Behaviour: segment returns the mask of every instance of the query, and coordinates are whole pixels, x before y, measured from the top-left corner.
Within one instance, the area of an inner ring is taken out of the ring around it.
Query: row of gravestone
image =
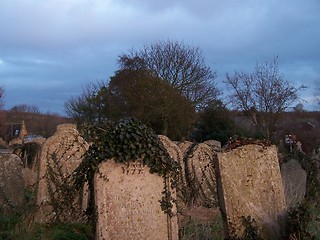
[[[177,205],[173,207],[174,216],[170,217],[163,213],[159,202],[161,198],[164,185],[162,177],[149,173],[149,168],[138,163],[124,164],[117,164],[112,161],[103,162],[99,167],[99,173],[95,177],[95,202],[98,213],[96,235],[98,239],[178,239],[177,213],[186,208],[201,206],[210,208],[218,206],[218,199],[227,234],[234,228],[240,235],[242,230],[240,216],[251,216],[257,220],[263,233],[274,238],[280,238],[284,215],[286,208],[285,199],[278,162],[276,150],[274,146],[247,145],[228,152],[220,152],[219,143],[212,141],[201,144],[194,144],[190,142],[174,143],[164,136],[158,136],[172,158],[180,164],[182,170],[179,179],[178,188],[171,193],[177,197]],[[52,197],[59,201],[59,191],[54,192],[58,185],[53,185],[48,181],[53,173],[58,173],[62,185],[71,177],[74,169],[78,166],[89,146],[79,134],[75,126],[71,124],[58,125],[56,133],[42,144],[39,158],[28,171],[23,173],[28,185],[36,184],[36,202],[38,209],[35,219],[40,222],[47,222],[59,215],[60,219],[67,221],[78,221],[87,203],[88,194],[84,191],[71,200],[79,202],[78,206],[68,211],[57,211],[52,206]],[[0,203],[8,208],[17,208],[23,203],[24,189],[21,176],[18,172],[24,170],[20,158],[10,156],[11,161],[5,161],[2,157],[0,167],[5,169],[6,174],[0,174]],[[295,165],[287,165],[282,168],[284,179],[285,192],[295,195],[293,202],[298,202],[303,194],[303,182],[299,189],[299,194],[293,192],[294,184],[291,184],[297,174],[297,180],[304,176],[302,172],[295,172]],[[10,183],[10,187],[6,187],[6,183]],[[9,193],[10,189],[16,193]]]

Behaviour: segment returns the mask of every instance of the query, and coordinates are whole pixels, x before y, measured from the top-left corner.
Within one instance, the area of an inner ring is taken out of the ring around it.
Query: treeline
[[[27,129],[29,135],[38,135],[47,138],[53,135],[56,130],[57,125],[64,123],[72,122],[72,120],[66,117],[61,116],[57,114],[46,113],[46,114],[35,111],[37,112],[16,111],[15,109],[6,111],[1,109],[0,114],[0,137],[4,140],[8,142],[14,137],[12,132],[12,128],[24,121],[26,125]]]
[[[153,129],[158,134],[163,134],[174,140],[193,140],[200,141],[208,139],[216,139],[225,144],[229,137],[235,135],[243,135],[275,141],[275,133],[281,113],[285,112],[299,97],[299,92],[303,86],[297,88],[284,79],[278,68],[278,56],[271,61],[256,65],[251,73],[238,71],[233,74],[227,73],[223,81],[228,91],[223,95],[221,90],[217,86],[217,73],[207,66],[200,50],[178,42],[166,41],[145,46],[140,50],[134,50],[118,57],[118,69],[112,77],[105,82],[90,83],[80,96],[69,99],[64,105],[68,116],[76,121],[79,126],[85,124],[100,124],[106,121],[116,121],[122,118],[135,117]],[[230,109],[243,113],[249,126],[249,131],[241,129],[235,122]]]
[[[108,121],[117,121],[124,118],[137,118],[157,133],[168,136],[172,140],[188,140],[200,142],[210,139],[218,140],[224,145],[231,136],[239,136],[266,139],[276,143],[283,139],[285,134],[301,134],[301,125],[306,124],[314,133],[318,127],[318,121],[309,120],[304,117],[305,112],[302,104],[298,104],[292,111],[301,115],[294,115],[295,119],[290,118],[286,119],[285,114],[292,110],[292,106],[299,98],[299,93],[305,86],[297,87],[285,80],[278,67],[278,57],[274,57],[271,61],[257,64],[251,72],[237,71],[233,73],[226,73],[223,83],[227,91],[223,94],[222,90],[218,88],[218,82],[216,71],[207,66],[199,48],[191,47],[177,41],[165,41],[147,45],[139,50],[132,50],[128,53],[120,55],[118,59],[118,68],[110,79],[89,83],[80,95],[69,99],[65,103],[65,108],[68,118],[50,114],[41,114],[36,106],[18,105],[7,111],[2,111],[1,124],[25,120],[29,133],[40,135],[47,137],[53,134],[57,124],[72,121],[80,127],[87,125],[104,124]],[[0,108],[3,103],[4,88],[0,86]],[[306,139],[316,139],[313,137],[302,137]],[[291,122],[297,119],[301,122]],[[3,130],[1,136],[6,136]],[[318,143],[314,140],[312,146]]]

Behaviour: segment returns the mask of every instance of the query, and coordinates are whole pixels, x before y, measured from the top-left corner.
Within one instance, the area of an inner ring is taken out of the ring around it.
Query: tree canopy
[[[179,42],[173,41],[162,41],[146,46],[141,50],[134,50],[129,54],[122,55],[122,58],[133,59],[139,59],[141,64],[143,62],[144,67],[154,72],[159,78],[164,80],[177,89],[184,96],[191,101],[197,109],[202,109],[210,103],[211,101],[216,100],[220,93],[216,85],[215,78],[216,80],[216,72],[212,71],[205,63],[204,58],[199,48],[194,47],[190,47]]]
[[[158,134],[162,134],[167,136],[174,140],[186,139],[192,129],[196,116],[195,107],[192,101],[182,95],[178,88],[160,78],[144,64],[144,60],[138,57],[121,56],[119,59],[119,70],[115,72],[115,75],[111,77],[109,83],[92,84],[87,87],[79,97],[71,98],[65,105],[66,113],[71,117],[79,124],[84,124],[101,123],[107,120],[117,121],[123,118],[134,117],[140,120],[154,130]]]
[[[179,90],[157,76],[151,71],[138,64],[141,59],[137,58],[133,59],[129,58],[120,58],[122,69],[116,72],[115,76],[111,77],[107,92],[107,101],[109,118],[117,121],[122,118],[129,117],[135,117],[139,119],[149,126],[153,128],[156,133],[166,135],[172,139],[178,140],[187,136],[195,119],[195,111],[192,102],[180,94]]]
[[[198,142],[202,142],[208,140],[215,140],[219,141],[223,145],[227,143],[230,137],[235,135],[234,123],[231,118],[228,110],[225,106],[222,101],[218,100],[210,103],[205,109],[201,110],[198,114],[198,120],[196,124],[195,129],[192,134],[192,138]]]
[[[9,110],[12,111],[16,112],[33,113],[40,113],[39,107],[35,105],[21,104],[19,104],[14,106]]]

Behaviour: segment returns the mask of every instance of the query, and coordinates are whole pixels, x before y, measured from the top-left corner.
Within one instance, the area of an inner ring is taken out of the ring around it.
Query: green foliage
[[[289,221],[289,233],[290,239],[295,239],[299,240],[308,239],[315,239],[315,237],[310,234],[309,231],[309,224],[312,220],[312,216],[311,212],[306,204],[298,204],[298,205],[292,208],[288,211]]]
[[[195,108],[191,101],[184,97],[178,89],[172,86],[166,81],[154,75],[154,73],[143,66],[133,68],[124,63],[125,66],[120,70],[116,72],[115,76],[111,77],[107,92],[108,118],[117,121],[122,118],[133,117],[137,118],[150,127],[158,134],[162,134],[167,136],[171,139],[179,140],[187,137],[195,120]],[[127,59],[122,61],[128,61],[133,64],[140,59]]]
[[[242,224],[244,228],[244,232],[243,232],[242,236],[238,236],[235,232],[236,232],[235,229],[231,229],[230,234],[229,232],[230,237],[227,239],[232,240],[262,240],[262,239],[259,233],[258,226],[255,220],[255,219],[250,216],[244,217],[246,216],[242,216],[241,218],[242,220]]]
[[[114,121],[120,121],[118,119],[134,117],[139,119],[145,124],[153,129],[156,133],[168,136],[170,139],[179,140],[183,138],[187,138],[189,133],[192,129],[196,116],[195,107],[192,101],[188,97],[183,95],[180,89],[175,86],[173,86],[164,79],[158,76],[145,65],[142,58],[134,57],[120,57],[119,61],[120,69],[111,77],[108,86],[104,83],[92,84],[87,87],[79,97],[70,99],[65,105],[66,113],[79,125],[84,123],[87,124],[103,123],[108,119]]]
[[[87,224],[68,224],[64,223],[47,225],[48,224],[31,223],[27,223],[24,218],[20,216],[13,215],[5,218],[0,216],[0,240],[14,240],[18,239],[23,240],[94,240],[94,235],[91,227]]]
[[[79,221],[83,218],[82,214],[82,210],[80,208],[80,203],[76,203],[77,198],[82,191],[75,191],[73,184],[73,175],[67,175],[63,173],[62,167],[55,153],[50,156],[52,157],[47,159],[47,171],[46,175],[48,192],[49,196],[49,204],[52,208],[52,214],[47,217],[52,217],[52,221],[57,223],[66,222],[74,222]]]
[[[21,211],[8,214],[4,214],[0,213],[0,240],[14,240],[18,239],[23,240],[88,240],[94,240],[94,232],[92,228],[89,224],[81,223],[56,223],[46,224],[36,223],[34,220],[34,215],[37,210],[34,204],[34,193],[30,188],[26,193],[27,203]],[[76,218],[75,213],[72,217]],[[68,199],[68,196],[65,196],[65,199]],[[64,208],[66,212],[69,210]],[[62,206],[64,203],[62,200]]]
[[[17,214],[5,215],[1,214],[0,217],[0,239],[4,239],[3,240],[7,239],[11,239],[11,232],[15,225],[20,221],[21,217]]]
[[[192,138],[198,142],[202,142],[206,140],[215,140],[219,141],[223,145],[227,143],[229,138],[234,135],[234,124],[229,115],[229,111],[227,109],[220,100],[215,100],[208,105],[205,109],[198,113],[199,119],[196,125],[196,129],[191,134]]]
[[[199,221],[194,219],[190,219],[184,226],[179,228],[179,239],[182,240],[204,240],[202,239],[211,240],[219,240],[223,239],[224,235],[221,215],[218,215],[213,221],[207,222]]]
[[[250,216],[246,217],[242,216],[242,222],[245,228],[244,233],[241,239],[248,240],[258,240],[262,239],[259,234],[258,227],[256,221],[251,217]]]
[[[156,134],[149,128],[135,119],[131,118],[121,120],[117,123],[112,122],[108,122],[102,126],[87,126],[84,130],[84,135],[88,142],[92,142],[92,144],[87,152],[83,161],[74,172],[74,182],[76,187],[81,188],[85,182],[88,182],[90,195],[89,205],[87,211],[90,216],[94,218],[94,203],[93,178],[98,169],[99,163],[112,159],[119,163],[126,163],[130,161],[140,160],[150,168],[150,173],[157,173],[165,179],[169,177],[172,181],[172,187],[175,187],[176,183],[175,180],[179,171],[178,165],[169,155]],[[168,191],[168,185],[166,180],[165,183],[164,196],[161,201],[161,205],[166,213],[171,214],[171,200],[170,191]]]

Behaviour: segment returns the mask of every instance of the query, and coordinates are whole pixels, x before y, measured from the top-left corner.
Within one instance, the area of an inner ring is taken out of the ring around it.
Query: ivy
[[[256,221],[253,217],[249,216],[241,216],[241,219],[242,225],[244,228],[244,230],[242,236],[238,236],[236,233],[236,229],[232,227],[231,228],[229,233],[230,237],[226,239],[231,240],[262,240],[262,238],[260,235],[257,222]]]
[[[132,161],[140,160],[150,168],[150,173],[156,173],[164,178],[165,185],[163,193],[164,195],[160,202],[163,211],[171,216],[172,198],[166,179],[171,179],[171,187],[175,187],[177,177],[179,172],[179,168],[177,164],[170,156],[156,134],[149,128],[136,119],[131,118],[127,119],[123,119],[118,122],[107,122],[103,125],[90,125],[83,127],[82,134],[87,141],[92,143],[86,153],[82,162],[74,172],[74,182],[76,187],[81,188],[86,181],[89,186],[89,195],[90,197],[87,212],[91,218],[95,215],[94,202],[93,178],[99,167],[99,163],[112,159],[118,163],[126,163]]]
[[[289,221],[289,233],[290,239],[315,239],[315,237],[310,234],[308,230],[309,225],[312,220],[312,214],[306,202],[302,203],[300,203],[297,205],[289,209],[288,213]]]

